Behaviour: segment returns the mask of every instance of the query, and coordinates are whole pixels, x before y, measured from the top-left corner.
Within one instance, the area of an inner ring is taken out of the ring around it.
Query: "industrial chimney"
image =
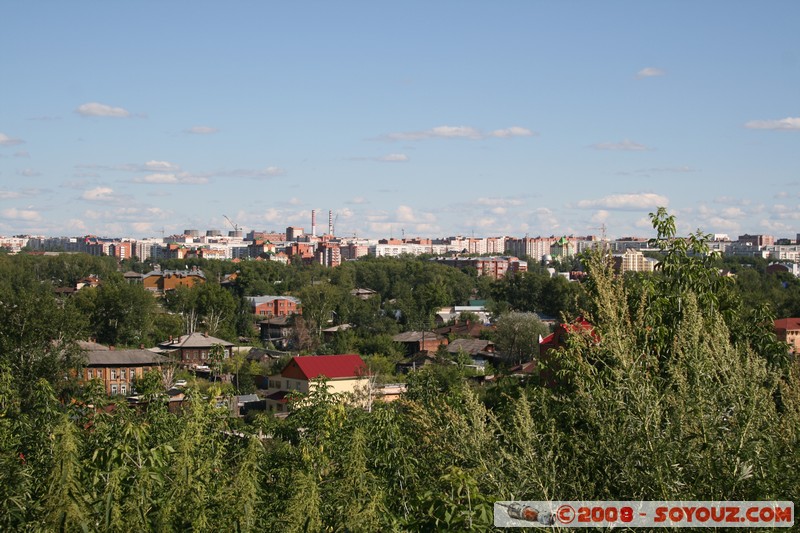
[[[312,236],[316,237],[316,211],[312,210],[311,216],[312,216],[311,220],[311,224],[312,228],[311,227]]]
[[[328,233],[329,235],[333,236],[334,232],[333,223],[333,219],[332,210],[329,210],[329,214]]]

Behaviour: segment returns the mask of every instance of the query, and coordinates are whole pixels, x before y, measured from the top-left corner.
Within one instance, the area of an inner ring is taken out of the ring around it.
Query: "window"
[[[124,368],[120,370],[120,378],[123,380],[127,379],[126,378],[127,371]]]
[[[89,380],[93,379],[93,370],[91,369],[87,369],[87,379]]]
[[[112,395],[116,395],[117,393],[117,386],[116,384],[112,384],[111,387],[111,393]]]
[[[115,380],[117,377],[117,373],[116,369],[111,369],[110,372],[110,378],[111,380]],[[116,389],[116,386],[115,387]]]
[[[122,383],[121,386],[121,394],[124,395],[127,393],[127,385],[126,383]]]

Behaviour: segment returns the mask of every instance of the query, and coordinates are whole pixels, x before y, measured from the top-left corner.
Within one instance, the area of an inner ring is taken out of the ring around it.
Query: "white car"
[[[183,388],[187,386],[188,384],[186,380],[182,379],[175,381],[174,386],[174,387],[179,388]]]

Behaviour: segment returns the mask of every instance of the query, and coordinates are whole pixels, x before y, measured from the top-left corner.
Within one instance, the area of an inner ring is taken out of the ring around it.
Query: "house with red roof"
[[[800,353],[800,318],[782,318],[774,321],[774,325],[776,336],[780,341],[787,342],[790,346],[790,350],[795,354]]]
[[[596,341],[600,339],[592,324],[582,317],[578,317],[574,322],[558,324],[552,333],[539,341],[539,355],[536,366],[540,369],[540,381],[550,387],[557,385],[555,377],[558,370],[558,365],[552,356],[552,352],[567,346],[567,342],[570,335],[589,335]]]
[[[365,363],[359,355],[351,354],[327,355],[296,356],[291,359],[279,374],[269,377],[269,391],[266,397],[267,410],[276,413],[287,412],[289,399],[292,393],[309,394],[316,385],[316,380],[325,379],[329,393],[343,397],[356,392],[360,387],[364,387],[368,379],[368,371]]]

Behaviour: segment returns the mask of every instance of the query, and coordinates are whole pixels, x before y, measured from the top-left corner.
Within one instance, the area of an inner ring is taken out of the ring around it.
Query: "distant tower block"
[[[312,210],[311,217],[311,232],[312,236],[316,236],[316,210]]]
[[[332,210],[329,210],[329,211],[328,234],[332,236],[333,236],[334,231],[333,224],[333,219]]]
[[[298,240],[298,238],[302,236],[304,231],[302,227],[286,227],[286,241],[294,241]]]

